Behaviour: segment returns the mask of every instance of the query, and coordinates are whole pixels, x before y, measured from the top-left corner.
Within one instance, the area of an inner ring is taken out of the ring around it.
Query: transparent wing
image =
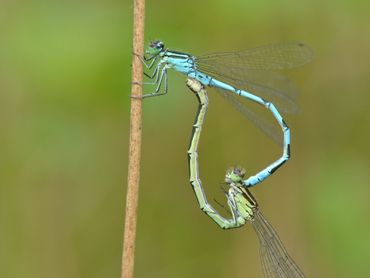
[[[265,277],[293,278],[300,277],[298,278],[303,278],[305,277],[303,273],[298,266],[291,257],[290,257],[276,232],[271,225],[264,217],[261,212],[257,210],[255,215],[255,219],[252,222],[253,227],[257,234],[260,242],[260,251],[262,263],[263,270]]]
[[[229,71],[230,76],[222,76],[218,74],[208,72],[204,72],[239,89],[241,89],[259,96],[275,104],[279,111],[291,114],[296,113],[300,110],[297,101],[298,91],[289,79],[284,76],[271,72],[266,72],[247,70],[242,73],[232,74],[232,70]]]
[[[220,67],[259,70],[277,70],[295,68],[303,65],[309,62],[312,58],[312,50],[304,44],[300,42],[288,42],[286,43],[272,44],[258,47],[236,52],[231,52],[215,53],[201,56],[196,59],[198,64],[204,66],[204,68],[208,67],[210,69]]]
[[[268,121],[247,107],[239,101],[237,96],[236,96],[231,92],[217,88],[217,92],[228,102],[238,111],[249,120],[257,127],[269,137],[279,145],[282,146],[283,142],[282,132],[277,122],[274,124]]]
[[[196,64],[198,70],[236,87],[255,94],[264,98],[275,104],[279,110],[288,113],[295,113],[299,110],[296,101],[298,92],[293,83],[286,77],[271,70],[279,70],[297,67],[309,62],[312,58],[312,52],[308,47],[301,43],[285,43],[281,44],[270,45],[238,52],[220,53],[212,54],[196,58]]]

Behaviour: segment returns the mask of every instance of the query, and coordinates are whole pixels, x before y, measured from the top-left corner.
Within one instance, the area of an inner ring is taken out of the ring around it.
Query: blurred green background
[[[132,1],[6,1],[1,1],[0,20],[0,277],[119,277],[121,256],[127,171],[132,32]],[[219,1],[180,1],[159,0],[146,2],[146,42],[156,38],[164,40],[169,48],[201,55],[208,52],[237,50],[275,42],[300,40],[311,46],[315,53],[314,62],[289,74],[300,89],[300,113],[286,119],[292,131],[292,159],[273,176],[252,190],[266,217],[275,227],[289,252],[309,277],[370,277],[370,254],[369,149],[370,69],[370,1],[303,1],[241,0]],[[250,226],[230,231],[222,231],[200,211],[188,181],[188,172],[186,151],[197,106],[196,98],[184,87],[185,76],[170,72],[170,92],[167,96],[145,100],[143,107],[143,142],[135,277],[262,277],[256,236]],[[237,164],[245,167],[249,173],[257,172],[277,157],[281,150],[210,90],[210,107],[200,145],[200,171],[210,199],[225,200],[220,188],[226,168]]]

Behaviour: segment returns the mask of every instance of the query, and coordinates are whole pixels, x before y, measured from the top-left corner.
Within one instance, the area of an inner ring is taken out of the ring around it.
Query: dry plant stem
[[[143,78],[143,67],[141,62],[137,56],[133,55],[132,66],[132,81],[131,100],[130,123],[129,161],[128,170],[128,180],[126,202],[124,236],[121,277],[124,278],[132,278],[134,271],[134,264],[136,229],[138,200],[140,171],[141,141],[141,126],[142,102],[140,97],[142,94],[142,87],[137,83],[141,83]],[[144,30],[145,0],[134,0],[134,13],[133,36],[133,52],[142,55],[143,53],[144,41]]]

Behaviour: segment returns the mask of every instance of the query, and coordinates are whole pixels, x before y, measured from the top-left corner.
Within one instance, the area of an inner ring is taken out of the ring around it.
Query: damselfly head
[[[157,50],[162,50],[164,47],[164,43],[162,41],[156,40],[155,41],[151,41],[150,46],[152,48],[159,49]]]
[[[238,183],[242,182],[243,179],[245,175],[245,171],[243,168],[239,167],[235,167],[228,170],[225,176],[225,182],[229,184],[234,183]]]
[[[158,40],[153,40],[155,41],[151,41],[147,49],[146,48],[146,53],[152,55],[158,55],[162,50],[163,52],[164,47],[164,43],[163,42]]]

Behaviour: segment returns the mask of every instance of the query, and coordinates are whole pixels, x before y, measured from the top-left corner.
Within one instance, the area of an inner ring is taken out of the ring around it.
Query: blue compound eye
[[[164,47],[164,43],[160,41],[157,41],[156,44],[156,48],[159,49],[163,49]]]
[[[153,48],[160,50],[162,50],[164,47],[164,43],[158,40],[154,41],[153,40],[150,44],[150,47]]]

